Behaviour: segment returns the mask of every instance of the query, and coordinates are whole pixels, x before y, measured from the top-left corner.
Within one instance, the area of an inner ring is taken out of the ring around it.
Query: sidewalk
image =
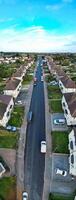
[[[18,149],[16,158],[17,166],[16,170],[17,178],[17,200],[22,200],[22,192],[24,189],[24,153],[26,138],[26,134],[27,122],[26,117],[29,110],[31,101],[33,86],[33,81],[29,88],[27,96],[27,99],[25,105],[25,114],[23,123],[20,130],[20,136],[18,145]]]
[[[45,104],[45,124],[46,138],[47,150],[45,158],[45,167],[44,178],[44,182],[43,195],[42,200],[48,200],[49,195],[50,191],[50,183],[51,173],[50,175],[51,167],[50,169],[51,165],[51,149],[52,151],[51,147],[52,149],[51,142],[52,144],[51,140],[51,136],[50,132],[51,134],[51,130],[50,115],[49,110],[48,99],[47,88],[45,80],[44,83],[44,90]]]

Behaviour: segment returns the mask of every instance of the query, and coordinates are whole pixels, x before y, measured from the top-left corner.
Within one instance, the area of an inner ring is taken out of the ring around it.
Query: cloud
[[[72,3],[74,1],[72,0],[62,0],[63,3]]]
[[[41,26],[31,26],[33,27],[26,28],[20,31],[13,28],[8,29],[0,30],[0,51],[8,51],[31,52],[53,52],[70,51],[71,49],[72,53],[74,51],[76,51],[76,47],[72,45],[73,41],[75,42],[76,40],[76,35],[59,35],[53,32],[53,30],[51,31],[46,30]]]
[[[13,18],[1,18],[0,21],[0,23],[11,21],[13,21]]]
[[[60,4],[48,4],[50,5],[46,5],[46,8],[48,11],[53,10],[57,10],[61,9],[62,5]]]

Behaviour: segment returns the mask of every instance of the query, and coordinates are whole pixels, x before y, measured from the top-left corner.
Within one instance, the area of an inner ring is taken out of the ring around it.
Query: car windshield
[[[62,174],[63,176],[65,173],[65,171],[63,171]]]

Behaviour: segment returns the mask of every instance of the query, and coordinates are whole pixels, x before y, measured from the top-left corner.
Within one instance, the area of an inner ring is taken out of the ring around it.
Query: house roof
[[[66,88],[76,88],[76,86],[75,82],[70,79],[66,74],[65,76],[60,78],[61,81]]]
[[[20,68],[17,69],[15,73],[13,73],[12,77],[21,77],[24,71],[25,67],[25,65],[21,65]]]
[[[19,84],[20,82],[21,81],[15,78],[11,78],[11,80],[10,78],[6,84],[5,89],[6,90],[15,90]]]
[[[75,117],[76,117],[76,93],[66,93],[68,94],[64,94],[65,99],[68,105],[68,107],[72,116]]]
[[[8,105],[12,97],[13,96],[4,95],[0,95],[0,119],[2,119]]]

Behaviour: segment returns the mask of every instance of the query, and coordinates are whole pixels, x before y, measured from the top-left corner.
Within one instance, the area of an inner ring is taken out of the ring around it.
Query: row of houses
[[[7,80],[6,85],[4,89],[4,94],[0,94],[0,126],[1,126],[5,127],[7,124],[10,118],[11,114],[14,104],[14,102],[18,95],[21,89],[22,85],[23,78],[25,75],[27,70],[33,63],[33,61],[32,61],[28,63],[28,66],[23,65],[18,69],[17,70],[12,76],[11,78]]]
[[[4,63],[9,64],[10,63],[14,63],[18,60],[21,59],[21,61],[32,61],[32,58],[27,56],[21,56],[23,57],[20,56],[16,57],[18,56],[12,57],[13,56],[9,57],[5,56],[7,57],[4,56],[0,56],[0,64]]]
[[[71,80],[61,68],[60,66],[56,66],[53,62],[52,59],[49,63],[48,61],[48,65],[50,73],[52,73],[58,82],[59,87],[63,95],[62,98],[62,110],[63,108],[65,118],[68,126],[72,126],[72,130],[69,134],[69,144],[68,146],[70,154],[69,159],[69,173],[74,176],[76,176],[76,127],[75,129],[76,123],[76,86],[75,82]]]

